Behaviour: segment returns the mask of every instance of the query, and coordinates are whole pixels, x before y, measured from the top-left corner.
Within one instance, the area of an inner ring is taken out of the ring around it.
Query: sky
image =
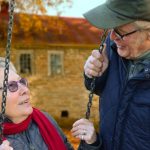
[[[107,0],[73,0],[73,3],[71,8],[65,8],[62,14],[61,15],[61,16],[74,17],[79,17],[77,18],[83,17],[83,13],[84,13],[93,8],[105,2]],[[48,10],[48,15],[56,15],[56,12],[51,8],[49,9]]]

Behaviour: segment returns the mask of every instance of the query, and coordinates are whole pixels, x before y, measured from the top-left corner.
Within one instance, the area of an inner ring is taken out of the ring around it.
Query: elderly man
[[[150,0],[107,0],[105,3],[91,10],[84,15],[87,20],[96,27],[106,29],[110,31],[106,40],[103,52],[100,54],[98,50],[93,50],[91,55],[87,60],[84,67],[85,79],[85,85],[89,90],[90,88],[92,77],[96,77],[95,86],[95,93],[100,96],[100,125],[99,142],[102,145],[96,149],[105,150],[150,150]],[[87,141],[87,135],[94,135],[89,133],[84,134],[84,138],[81,136],[86,127],[87,122],[82,119],[77,122],[79,124],[73,127],[74,135],[79,138]],[[92,146],[94,145],[93,137],[91,136]],[[80,131],[76,129],[80,127]],[[78,135],[74,134],[78,131]]]

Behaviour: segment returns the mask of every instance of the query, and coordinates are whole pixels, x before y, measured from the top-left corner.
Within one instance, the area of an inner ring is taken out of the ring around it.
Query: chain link
[[[92,105],[93,95],[94,97],[95,83],[96,77],[93,77],[91,84],[90,92],[89,95],[89,100],[87,105],[86,118],[87,119],[91,118],[90,117],[90,110]],[[104,32],[101,38],[101,43],[99,49],[100,55],[102,52],[104,47],[104,43],[107,35],[107,30],[104,30]]]
[[[87,104],[87,108],[85,116],[86,116],[86,119],[89,119],[90,117],[90,115],[92,104],[94,93],[95,87],[95,83],[96,77],[94,77],[93,76],[92,81],[90,86],[92,87],[90,87],[89,100]],[[100,54],[101,54],[104,48],[104,44],[107,34],[107,30],[104,30],[104,32],[101,38],[101,43],[99,49]],[[80,143],[80,148],[81,150],[85,150],[84,145],[83,147],[83,143],[86,141],[81,140]]]
[[[1,144],[3,140],[3,125],[5,117],[5,109],[6,105],[7,89],[8,78],[9,70],[10,55],[11,41],[12,36],[13,20],[14,8],[15,4],[15,0],[10,0],[9,5],[9,15],[8,30],[7,38],[6,53],[5,62],[4,77],[3,85],[2,100],[1,108],[0,121],[0,140]]]
[[[93,78],[91,83],[91,87],[89,95],[89,100],[87,104],[86,118],[87,119],[91,118],[90,117],[90,111],[92,104],[93,96],[94,96],[95,82],[96,78]]]

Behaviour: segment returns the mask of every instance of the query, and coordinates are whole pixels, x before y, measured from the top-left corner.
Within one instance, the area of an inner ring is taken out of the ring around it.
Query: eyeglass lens
[[[117,36],[121,39],[123,39],[123,37],[130,35],[140,30],[135,30],[128,33],[123,34],[119,33],[118,29],[116,28],[113,29]]]
[[[12,81],[8,82],[8,88],[10,92],[16,92],[18,89],[18,83],[19,83],[27,87],[28,85],[27,80],[23,78],[22,78],[18,81]]]

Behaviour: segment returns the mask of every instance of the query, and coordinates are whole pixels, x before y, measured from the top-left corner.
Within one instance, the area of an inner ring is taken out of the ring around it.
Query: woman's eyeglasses
[[[119,33],[118,29],[116,28],[113,29],[113,30],[118,37],[118,38],[122,39],[126,36],[130,35],[140,30],[140,29],[135,30],[128,33],[123,34]]]
[[[10,92],[16,92],[18,90],[19,86],[18,84],[20,84],[24,86],[28,87],[28,83],[26,79],[24,78],[22,78],[18,81],[9,81],[7,87]],[[0,87],[0,90],[4,88],[2,87]]]

